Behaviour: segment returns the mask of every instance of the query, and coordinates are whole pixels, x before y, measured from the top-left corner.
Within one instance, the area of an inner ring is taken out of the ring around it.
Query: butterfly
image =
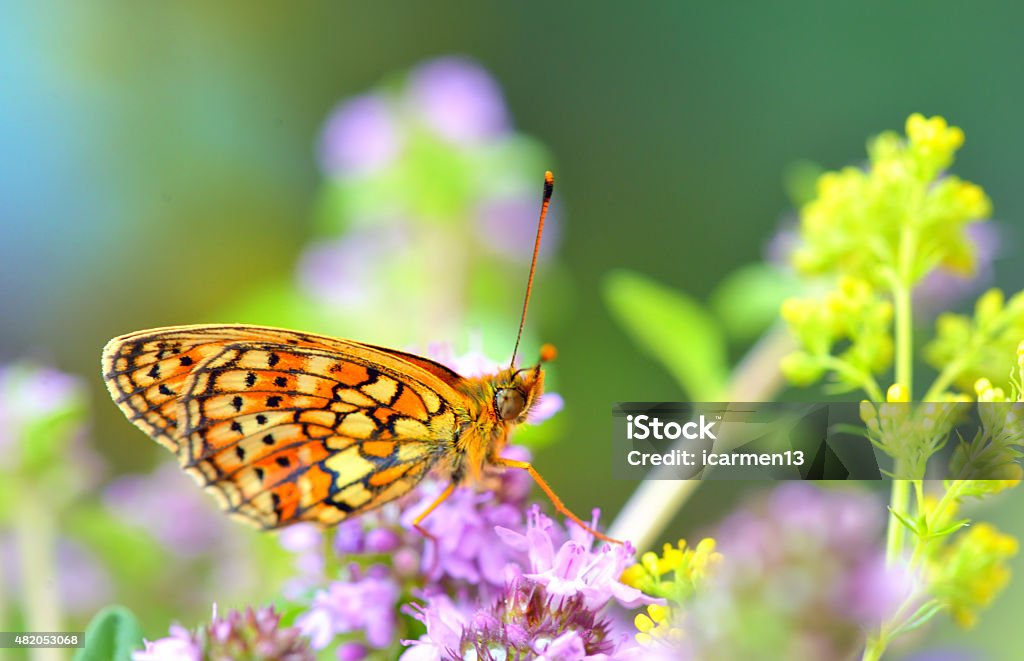
[[[274,529],[305,521],[328,527],[386,504],[408,493],[431,471],[449,481],[447,487],[412,523],[429,537],[420,523],[462,484],[480,482],[486,467],[526,469],[559,511],[599,539],[618,542],[593,529],[568,509],[530,463],[501,457],[512,429],[523,423],[543,392],[544,374],[542,363],[555,357],[553,348],[546,344],[536,365],[520,369],[514,365],[526,315],[545,218],[553,190],[553,174],[546,171],[540,217],[518,333],[510,366],[493,374],[468,378],[428,358],[393,349],[303,332],[238,324],[174,326],[134,332],[109,341],[102,353],[103,377],[112,398],[131,422],[177,456],[180,466],[207,490],[229,514],[263,529]]]

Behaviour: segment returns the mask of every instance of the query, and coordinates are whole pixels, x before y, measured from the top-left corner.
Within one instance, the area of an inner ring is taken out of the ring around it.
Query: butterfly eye
[[[494,402],[495,408],[500,418],[505,421],[509,421],[514,420],[521,415],[526,406],[526,400],[524,395],[519,389],[513,388],[505,388],[497,391],[495,395]]]

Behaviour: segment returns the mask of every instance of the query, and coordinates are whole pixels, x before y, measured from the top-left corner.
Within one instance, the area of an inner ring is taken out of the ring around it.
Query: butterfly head
[[[510,423],[520,423],[524,422],[530,409],[543,392],[544,373],[542,369],[542,364],[554,359],[556,351],[552,345],[546,344],[542,347],[539,363],[531,367],[519,369],[511,368],[504,373],[504,378],[499,381],[494,393],[493,406],[498,419]]]

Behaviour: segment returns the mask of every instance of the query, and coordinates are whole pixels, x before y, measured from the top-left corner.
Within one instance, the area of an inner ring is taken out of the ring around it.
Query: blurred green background
[[[782,179],[787,166],[806,158],[831,169],[863,158],[865,138],[884,129],[900,129],[908,113],[942,114],[967,133],[955,172],[987,188],[1008,245],[1021,241],[1020,155],[1024,152],[1021,24],[1024,6],[1008,3],[972,6],[951,2],[853,3],[665,3],[638,5],[521,2],[501,4],[430,3],[390,6],[356,3],[263,6],[198,3],[5,3],[0,35],[0,363],[31,357],[88,379],[94,439],[114,471],[139,471],[170,459],[127,424],[106,396],[97,369],[101,346],[114,335],[151,326],[219,321],[274,322],[273,309],[249,318],[243,300],[293,277],[302,249],[316,233],[317,200],[323,181],[315,150],[324,122],[338,102],[434,56],[462,53],[484,65],[502,87],[515,127],[543,143],[551,156],[561,223],[559,263],[539,278],[529,323],[534,340],[523,359],[532,360],[538,341],[551,341],[561,349],[554,376],[565,401],[560,441],[539,451],[536,464],[573,509],[616,511],[635,485],[610,480],[608,413],[613,401],[675,400],[684,396],[670,376],[632,343],[608,313],[600,291],[607,272],[625,266],[703,299],[735,268],[761,258],[781,219],[791,212]],[[985,649],[993,659],[1018,659],[1024,648],[1012,625],[1024,602],[1019,578],[974,631],[964,635],[943,624],[929,630],[929,643]],[[669,535],[693,536],[738,500],[735,483],[702,486]],[[488,289],[513,320],[521,302],[525,263]],[[1024,266],[1011,246],[994,265],[996,282],[1011,292],[1024,286]],[[1008,532],[1024,535],[1018,492],[984,513]],[[453,338],[403,318],[417,346],[444,340],[464,349],[472,327]],[[504,337],[487,337],[488,346],[512,346],[514,325]],[[304,330],[347,334],[343,325]]]

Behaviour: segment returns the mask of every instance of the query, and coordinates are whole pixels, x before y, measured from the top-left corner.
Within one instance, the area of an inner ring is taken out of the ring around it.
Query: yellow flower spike
[[[888,388],[886,395],[886,401],[890,403],[905,403],[910,401],[910,394],[907,388],[903,384],[895,383]]]
[[[976,394],[980,399],[983,393],[992,389],[992,384],[988,379],[983,377],[978,379],[975,383],[974,388]]]

